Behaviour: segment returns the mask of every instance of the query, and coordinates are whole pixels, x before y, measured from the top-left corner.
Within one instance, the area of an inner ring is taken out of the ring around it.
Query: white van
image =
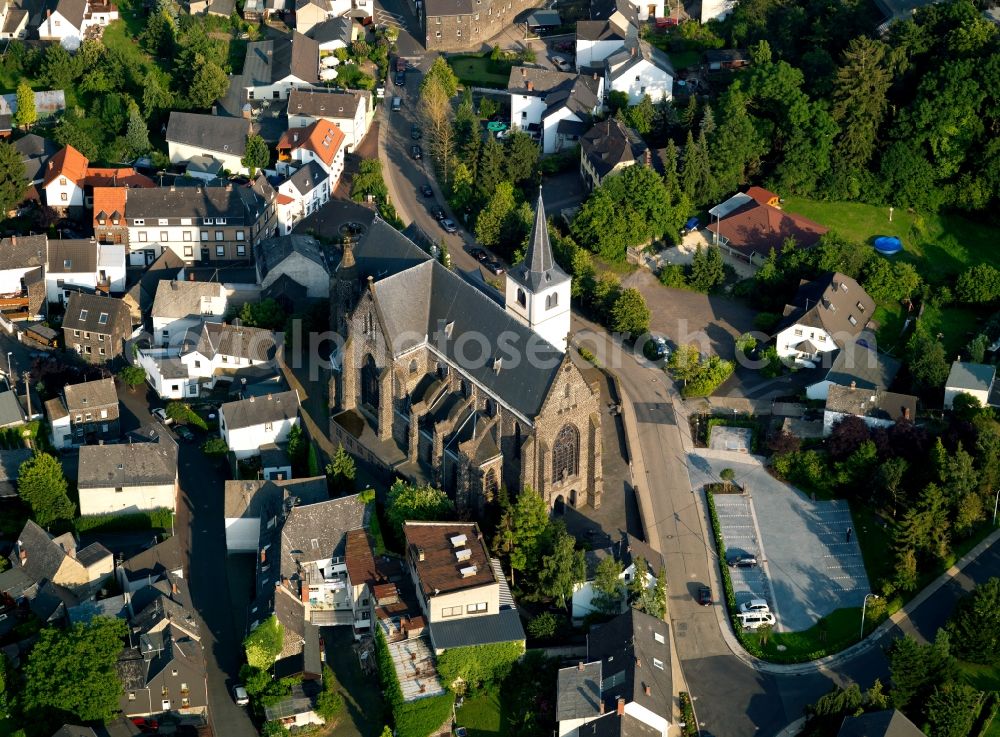
[[[741,625],[745,629],[754,630],[766,626],[773,626],[776,620],[773,614],[768,611],[755,611],[737,614]]]

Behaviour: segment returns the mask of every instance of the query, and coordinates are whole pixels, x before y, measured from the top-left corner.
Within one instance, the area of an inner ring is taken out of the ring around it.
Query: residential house
[[[172,588],[178,579],[184,579],[185,554],[178,536],[173,535],[121,562],[116,569],[117,582],[125,597],[131,613],[136,615],[145,605],[145,595],[135,598],[136,592],[164,581]],[[138,606],[133,607],[133,599]]]
[[[650,2],[642,0],[591,0],[590,9],[591,19],[599,20],[611,17],[617,12],[627,15],[636,26],[653,18],[664,18],[664,3],[660,0]]]
[[[505,642],[524,643],[525,637],[510,591],[498,560],[490,558],[478,523],[425,522],[407,521],[403,526],[406,549],[406,562],[417,593],[422,613],[427,622],[432,649],[438,654],[449,648]]]
[[[310,162],[292,171],[285,181],[278,185],[276,198],[278,231],[281,235],[288,235],[300,221],[317,211],[329,201],[331,192],[326,171],[317,161]]]
[[[623,93],[627,96],[629,105],[637,105],[647,95],[655,102],[672,99],[675,73],[667,55],[644,40],[640,40],[629,43],[620,50],[605,59],[605,95],[615,92]]]
[[[119,414],[119,402],[113,378],[107,378],[63,386],[61,395],[45,402],[46,413],[50,426],[52,444],[56,449],[61,449],[90,444],[117,442],[120,436]]]
[[[624,590],[639,575],[643,575],[646,589],[655,589],[657,577],[664,568],[664,562],[662,556],[646,543],[631,535],[623,534],[621,539],[607,548],[588,551],[586,559],[587,573],[585,582],[575,585],[572,597],[572,617],[575,622],[581,622],[589,615],[600,611],[595,601],[599,594],[593,587],[597,566],[601,560],[612,556],[617,562],[621,571],[619,576]],[[643,570],[639,569],[637,563],[643,562]],[[619,603],[622,608],[626,603],[624,599]]]
[[[155,443],[136,443],[108,445],[84,445],[79,450],[79,462],[77,482],[81,516],[143,512],[164,509],[176,510],[177,482],[177,447],[170,439]]]
[[[189,331],[197,330],[204,322],[214,322],[221,323],[228,306],[226,291],[220,283],[214,282],[162,280],[158,284],[151,312],[153,340],[161,345],[179,344]]]
[[[351,17],[333,17],[324,20],[312,26],[306,33],[311,38],[317,42],[321,57],[321,68],[324,54],[331,54],[338,49],[345,49],[350,47],[358,34],[358,28]]]
[[[300,424],[299,413],[299,398],[295,389],[262,397],[253,397],[224,404],[219,409],[219,425],[220,435],[226,442],[229,449],[239,459],[258,456],[260,447],[265,444],[285,442],[292,427]]]
[[[607,177],[620,172],[627,167],[637,164],[651,165],[652,160],[649,149],[638,134],[615,117],[611,117],[595,124],[580,140],[581,151],[580,172],[582,179],[590,189],[600,186]]]
[[[997,401],[995,397],[992,403],[990,396],[994,386],[996,370],[995,366],[968,362],[956,361],[952,363],[948,378],[945,384],[944,397],[944,405],[945,409],[951,409],[955,398],[960,394],[967,394],[978,400],[981,406],[985,407]]]
[[[92,191],[96,187],[141,187],[150,188],[156,186],[153,181],[129,167],[111,168],[91,167],[87,158],[74,147],[67,145],[49,159],[43,182],[46,204],[59,212],[64,213],[71,207],[93,207]]]
[[[27,38],[29,23],[29,10],[18,6],[11,0],[5,0],[0,7],[0,39],[9,40]]]
[[[0,428],[6,428],[19,426],[25,423],[25,413],[19,401],[17,393],[13,390],[0,392]]]
[[[915,396],[848,386],[830,385],[824,411],[824,437],[831,434],[836,423],[848,416],[860,417],[869,428],[881,427],[888,428],[901,421],[914,422],[916,415],[917,398]]]
[[[45,272],[47,298],[49,303],[64,304],[73,291],[83,291],[88,293],[117,294],[124,292],[126,278],[125,245],[101,244],[91,239],[61,239],[47,241],[47,266]]]
[[[484,0],[478,3],[471,0],[428,0],[423,3],[425,36],[424,45],[427,50],[439,52],[477,50],[488,40],[515,24],[515,20],[522,12],[535,8],[538,3],[531,0],[515,0],[504,3],[499,0]]]
[[[727,70],[740,69],[750,65],[751,61],[748,51],[744,49],[711,49],[704,52],[705,63],[710,71]],[[728,2],[731,0],[722,0]]]
[[[260,41],[250,42],[247,46],[243,70],[243,82],[249,100],[281,100],[287,98],[291,89],[319,84],[319,44],[298,30],[288,36]]]
[[[607,623],[591,629],[587,639],[587,658],[576,665],[559,670],[557,682],[556,706],[557,732],[558,737],[606,737],[632,735],[667,736],[673,712],[673,688],[668,624],[637,609],[631,609]]]
[[[150,313],[160,281],[176,279],[183,272],[184,262],[172,249],[166,249],[153,262],[132,286],[128,290],[122,298],[129,310],[133,323],[140,323],[145,315]]]
[[[875,337],[870,331],[863,331],[859,336],[848,342],[836,354],[824,378],[806,388],[807,397],[812,400],[826,400],[830,385],[849,386],[853,383],[857,388],[885,391],[890,387],[901,367],[901,362],[877,350]]]
[[[541,143],[543,154],[555,153],[565,147],[574,145],[589,127],[592,117],[602,110],[604,94],[604,77],[597,74],[585,75],[515,65],[511,70],[507,86],[511,101],[511,127],[526,131]]]
[[[90,2],[90,0],[56,0],[53,9],[45,11],[45,15],[37,30],[40,41],[58,41],[66,50],[75,51],[79,47],[91,28],[102,28],[119,18],[118,6],[108,2]]]
[[[197,15],[202,14],[229,19],[236,10],[236,5],[235,0],[189,0],[188,5],[188,12],[192,15]]]
[[[709,210],[710,220],[707,228],[713,235],[713,243],[726,249],[732,256],[745,259],[752,265],[761,263],[773,251],[780,251],[787,239],[792,238],[799,248],[808,249],[815,245],[829,229],[803,217],[776,207],[778,196],[755,186],[745,193],[739,193]]]
[[[328,120],[320,119],[303,128],[290,129],[283,134],[277,145],[278,157],[278,171],[287,175],[294,169],[311,162],[318,162],[326,173],[330,194],[335,190],[344,168],[345,138],[343,131]]]
[[[40,185],[44,180],[49,159],[55,155],[60,149],[59,145],[53,141],[33,133],[30,133],[13,142],[13,147],[21,155],[21,159],[25,166],[27,179],[33,185]],[[9,4],[4,7],[10,8]]]
[[[66,724],[53,733],[52,737],[97,737],[96,733],[89,727]]]
[[[223,162],[208,155],[198,155],[191,158],[187,163],[185,174],[189,178],[202,180],[208,182],[221,178],[225,178],[223,170]]]
[[[209,156],[221,162],[225,170],[235,174],[248,174],[248,169],[240,161],[245,154],[247,138],[251,132],[250,121],[240,118],[172,111],[168,120],[166,136],[170,161],[175,164],[187,162],[197,156]]]
[[[21,320],[41,317],[46,301],[46,292],[44,274],[47,250],[47,239],[45,235],[35,236],[13,236],[0,240],[0,313],[9,320]]]
[[[284,449],[273,443],[263,445],[260,449],[261,469],[261,477],[266,480],[284,480],[293,478],[293,471],[290,459]]]
[[[152,189],[130,189],[125,192],[124,216],[128,229],[130,264],[142,266],[150,264],[167,249],[173,250],[187,265],[196,260],[203,262],[249,261],[252,244],[272,235],[275,227],[275,192],[261,175],[250,186],[228,183],[201,187],[168,187]]]
[[[606,59],[629,44],[638,42],[638,28],[624,13],[616,12],[604,20],[578,20],[575,44],[577,71],[581,73],[603,72]]]
[[[836,737],[926,737],[925,733],[921,730],[901,712],[895,709],[888,709],[880,711],[845,717],[838,732]]]
[[[71,532],[56,537],[45,531],[34,522],[29,519],[18,536],[11,559],[14,569],[21,571],[32,581],[39,583],[45,580],[66,589],[82,599],[91,597],[113,573],[113,555],[101,543],[93,543],[83,548],[78,548],[78,542]]]
[[[322,684],[316,680],[303,680],[292,685],[290,693],[279,701],[264,707],[264,717],[269,722],[279,722],[288,730],[305,727],[325,725],[325,721],[317,712],[317,699],[322,690]]]
[[[166,348],[139,349],[136,357],[138,364],[146,370],[148,382],[161,398],[175,399],[199,396],[200,389],[210,390],[221,382],[232,382],[238,379],[268,377],[274,374],[275,342],[273,333],[267,330],[205,321],[198,329],[192,331],[179,343]]]
[[[826,353],[853,343],[863,331],[870,327],[870,321],[875,309],[875,303],[854,279],[839,273],[829,272],[812,281],[802,281],[792,304],[786,305],[775,338],[778,357],[812,362]]]
[[[374,111],[370,92],[362,90],[353,90],[342,92],[319,89],[294,89],[289,92],[288,105],[288,128],[304,128],[319,120],[325,120],[340,129],[345,135],[344,145],[346,154],[353,152],[367,134],[369,124]]]
[[[301,34],[309,34],[312,28],[332,17],[331,0],[295,0],[295,30]],[[340,20],[352,21],[348,17]]]
[[[266,290],[279,279],[286,278],[291,279],[308,299],[325,299],[329,297],[329,270],[323,250],[319,242],[311,236],[301,235],[287,235],[262,241],[255,249],[255,260],[259,284]]]
[[[124,216],[127,192],[127,188],[114,186],[96,186],[92,191],[93,214],[92,225],[94,232],[94,238],[102,244],[128,245],[128,226]]]
[[[22,464],[34,456],[34,450],[27,448],[0,450],[0,500],[9,500],[16,499],[18,495],[16,484],[19,476],[19,471]]]
[[[65,347],[74,350],[88,363],[103,363],[121,355],[124,343],[131,333],[131,321],[128,309],[121,300],[110,297],[73,292],[68,299],[62,327]]]
[[[280,531],[279,523],[284,519],[293,507],[323,502],[330,498],[326,477],[289,480],[226,480],[224,491],[224,524],[227,554],[251,553],[259,556],[263,537]]]

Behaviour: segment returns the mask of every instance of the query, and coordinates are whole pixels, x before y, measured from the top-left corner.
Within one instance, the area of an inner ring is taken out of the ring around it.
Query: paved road
[[[215,734],[225,737],[256,737],[257,733],[245,710],[236,706],[229,691],[238,681],[239,668],[242,660],[241,643],[245,624],[244,609],[239,600],[231,606],[229,570],[238,566],[240,561],[227,561],[223,515],[224,471],[218,464],[207,459],[196,444],[183,443],[179,444],[179,482],[181,489],[175,523],[175,534],[180,538],[187,557],[185,568],[193,603],[202,621],[203,644],[208,674],[209,715]],[[122,389],[118,394],[123,406],[122,419],[123,433],[153,421],[148,412],[149,398],[142,390],[134,393]]]

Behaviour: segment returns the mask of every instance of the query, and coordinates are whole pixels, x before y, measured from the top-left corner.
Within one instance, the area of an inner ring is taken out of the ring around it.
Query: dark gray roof
[[[142,313],[148,312],[151,308],[159,281],[166,279],[174,279],[184,266],[184,262],[173,250],[168,248],[158,257],[140,277],[138,282],[131,287],[127,293],[136,303]]]
[[[298,499],[301,504],[310,504],[325,501],[329,495],[327,482],[325,477],[277,481],[255,480],[225,481],[224,515],[226,519],[249,518],[261,519],[275,515],[280,511],[286,495]]]
[[[589,663],[581,662],[576,666],[559,669],[557,684],[557,706],[556,721],[592,718],[600,714],[601,698],[602,664],[600,660]]]
[[[119,402],[113,378],[106,378],[64,386],[64,393],[66,410],[71,413],[91,409],[98,407],[117,406]]]
[[[750,57],[746,49],[712,49],[704,51],[705,62],[725,62],[744,61],[749,63]]]
[[[656,576],[665,565],[663,556],[644,541],[633,535],[624,533],[617,545],[616,556],[624,568],[629,567],[639,557],[643,558],[647,565],[647,573]]]
[[[286,451],[273,443],[268,443],[260,447],[261,469],[278,468],[290,465],[290,461]]]
[[[374,213],[352,203],[344,217],[345,220],[358,221],[368,229],[354,248],[353,252],[359,275],[363,278],[370,276],[377,280],[400,272],[430,260],[431,256],[397,230],[380,218],[371,219]],[[363,220],[366,214],[368,219]]]
[[[533,10],[527,18],[527,24],[530,27],[545,26],[558,26],[561,22],[560,14],[555,10]]]
[[[426,7],[426,16],[442,16],[471,15],[473,12],[473,0],[427,0]]]
[[[223,162],[220,160],[208,155],[197,155],[188,160],[187,166],[185,171],[189,176],[195,174],[209,174],[217,177],[223,169]]]
[[[199,147],[207,151],[215,151],[237,156],[245,154],[246,140],[250,130],[250,122],[242,118],[172,111],[168,121],[166,136],[167,141]],[[131,195],[127,207],[131,207]],[[128,217],[134,217],[129,211]]]
[[[76,329],[106,334],[113,334],[117,328],[126,331],[130,323],[128,308],[120,299],[77,292],[73,292],[67,303],[62,329]]]
[[[951,369],[945,387],[953,389],[963,389],[979,391],[989,391],[993,383],[996,371],[996,366],[966,362],[956,361],[951,364]]]
[[[435,650],[441,650],[458,647],[509,642],[522,642],[526,639],[517,609],[507,609],[494,614],[466,618],[450,621],[431,622],[430,627],[430,637]]]
[[[78,485],[79,489],[161,485],[173,483],[177,476],[177,449],[173,443],[138,443],[95,446],[82,446],[79,451]]]
[[[319,46],[317,41],[294,30],[292,36],[248,43],[243,70],[244,84],[248,86],[266,86],[291,76],[307,83],[319,83]]]
[[[240,400],[223,404],[220,409],[220,414],[224,419],[226,427],[231,430],[251,427],[268,422],[280,422],[298,417],[299,408],[299,399],[296,389],[288,391]]]
[[[127,219],[171,217],[211,218],[222,217],[248,225],[262,212],[266,204],[263,198],[251,187],[229,184],[204,186],[200,183],[196,186],[141,188],[132,188],[127,191],[126,214]]]
[[[47,273],[95,273],[97,269],[98,254],[97,241],[90,239],[63,239],[48,241]]]
[[[116,672],[123,685],[125,691],[131,691],[143,689],[146,684],[146,665],[139,648],[124,648],[115,665]]]
[[[45,265],[47,250],[47,236],[42,235],[34,236],[13,236],[0,240],[0,271],[11,269],[21,269],[31,267],[41,267]]]
[[[535,213],[534,222],[524,260],[508,272],[508,277],[533,292],[550,288],[570,280],[570,276],[564,272],[555,260],[549,237],[545,212],[540,187]]]
[[[312,160],[306,164],[297,168],[288,179],[301,195],[305,195],[314,189],[319,186],[327,186],[327,175],[319,163],[314,160]],[[302,237],[300,236],[285,236],[288,237]]]
[[[912,421],[916,416],[917,398],[913,396],[876,390],[857,388],[853,389],[849,386],[830,385],[825,410],[831,412],[895,421],[907,417]]]
[[[90,622],[96,617],[126,618],[128,610],[124,595],[120,594],[99,600],[86,600],[74,606],[69,607],[67,613],[71,624]]]
[[[874,335],[864,332],[838,352],[824,380],[844,386],[849,386],[852,381],[860,388],[884,390],[891,386],[901,367],[901,362],[877,350]]]
[[[837,737],[925,737],[924,733],[903,714],[899,710],[892,709],[855,716],[845,717]]]
[[[662,732],[627,713],[621,716],[612,710],[601,717],[580,726],[578,733],[580,737],[661,737]]]
[[[24,422],[24,415],[16,394],[13,390],[0,393],[0,427],[7,427]]]
[[[255,259],[262,279],[273,269],[294,253],[298,254],[311,261],[325,272],[329,272],[321,245],[314,237],[307,235],[291,234],[267,239],[259,243],[254,250]],[[310,164],[323,172],[315,161]],[[309,168],[304,167],[299,172]]]
[[[581,20],[577,22],[577,39],[593,41],[616,40],[624,41],[637,36],[636,30],[632,25],[624,29],[607,19],[602,20]]]
[[[223,286],[217,282],[162,280],[157,285],[151,313],[153,317],[181,318],[202,315],[202,297],[217,298],[225,294]]]
[[[812,281],[802,281],[793,303],[785,307],[784,318],[778,331],[796,324],[824,329],[840,348],[851,338],[855,338],[863,331],[874,312],[875,303],[855,280],[843,274],[830,272]]]
[[[273,359],[275,350],[274,333],[265,329],[216,323],[204,323],[199,330],[196,350],[207,357],[212,358],[217,355],[233,356],[260,361],[268,361]]]
[[[72,23],[75,29],[82,30],[84,18],[86,12],[87,0],[57,0],[55,10]]]
[[[62,148],[56,142],[38,135],[29,133],[13,142],[13,146],[23,157],[48,157],[53,155]]]
[[[281,574],[290,578],[298,571],[298,564],[332,557],[344,557],[346,548],[346,536],[348,532],[365,528],[368,506],[356,495],[293,507],[281,527]]]
[[[68,724],[63,726],[52,735],[52,737],[96,737],[95,731],[88,727]]]
[[[24,448],[23,449],[5,450],[0,451],[0,497],[7,496],[15,496],[16,492],[12,482],[16,482],[21,464],[32,457],[34,452],[30,449]]]
[[[101,560],[112,555],[110,551],[105,546],[98,542],[94,542],[81,549],[76,551],[76,558],[83,566],[88,567]]]
[[[276,720],[310,712],[316,707],[316,699],[319,689],[319,685],[311,681],[302,681],[293,685],[289,696],[274,704],[265,707],[265,719],[270,720]]]
[[[598,628],[592,629],[588,637],[588,655],[590,660],[601,660],[604,683],[602,694],[608,711],[614,711],[617,699],[622,696],[628,702],[634,702],[654,713],[669,719],[672,712],[673,689],[669,640],[669,629],[667,623],[641,611],[631,609]]]
[[[182,569],[184,562],[184,552],[181,546],[179,537],[174,535],[124,561],[120,566],[130,580],[137,580],[164,575],[169,571]]]
[[[27,553],[27,558],[21,569],[28,577],[37,582],[43,579],[53,579],[67,553],[53,537],[33,521],[28,520],[17,539],[19,548]]]
[[[580,140],[582,151],[601,179],[611,173],[617,166],[637,163],[645,163],[648,147],[635,131],[613,116],[603,121],[596,123]]]
[[[644,40],[634,40],[628,43],[626,47],[608,57],[605,61],[606,72],[611,79],[616,79],[628,74],[631,69],[641,61],[645,61],[673,76],[674,72],[671,62],[666,54]]]
[[[351,43],[353,19],[349,17],[336,17],[324,21],[312,27],[306,35],[315,40],[319,45],[339,40],[343,42],[348,47]],[[294,108],[289,102],[289,112],[293,112]]]

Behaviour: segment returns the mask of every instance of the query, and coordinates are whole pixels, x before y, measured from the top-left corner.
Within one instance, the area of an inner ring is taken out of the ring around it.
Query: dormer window
[[[447,338],[451,338],[453,332],[454,326],[454,320],[445,325],[444,331]]]
[[[204,218],[203,220],[203,224],[207,225],[211,225],[215,223],[213,218]]]
[[[84,321],[87,319],[88,315],[88,310],[84,309],[83,308],[80,312],[79,319],[80,321]]]
[[[103,312],[99,314],[99,319],[98,321],[100,325],[106,325],[108,321],[109,315],[108,313]]]
[[[861,312],[863,313],[865,312],[865,308],[863,304],[859,301],[856,305],[857,309]]]
[[[225,225],[226,223],[226,219],[224,218],[216,218],[216,224],[219,225]]]
[[[65,259],[63,265],[64,270],[69,270],[72,266],[72,260],[70,259]]]
[[[848,290],[846,283],[842,282],[840,284],[840,288],[846,293]]]

